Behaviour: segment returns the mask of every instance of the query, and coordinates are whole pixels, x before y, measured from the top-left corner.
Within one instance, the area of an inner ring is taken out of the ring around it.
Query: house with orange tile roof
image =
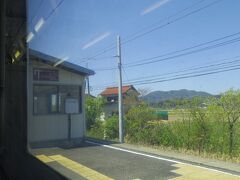
[[[105,99],[106,103],[107,102],[104,108],[105,115],[107,116],[111,116],[118,113],[118,87],[109,87],[99,94]],[[139,100],[138,97],[140,94],[135,88],[133,85],[127,85],[122,87],[122,91],[123,103],[123,110],[126,111],[130,106],[135,105],[138,101]]]

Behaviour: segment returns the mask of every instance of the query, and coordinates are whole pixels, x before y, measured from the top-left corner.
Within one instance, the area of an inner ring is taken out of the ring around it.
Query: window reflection
[[[81,98],[81,90],[80,92],[81,87],[80,86],[66,85],[55,86],[49,85],[35,85],[34,88],[34,114],[51,114],[56,113],[65,114],[65,108],[66,100],[68,99],[72,99],[77,100],[79,109],[79,113],[83,112],[82,111]]]
[[[57,113],[57,95],[58,89],[57,91],[57,86],[41,85],[43,86],[35,85],[34,88],[34,114],[46,114]]]

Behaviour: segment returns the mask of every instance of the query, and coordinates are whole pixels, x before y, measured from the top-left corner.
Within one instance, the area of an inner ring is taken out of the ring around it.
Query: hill
[[[179,90],[163,91],[154,91],[140,98],[143,100],[149,103],[157,103],[161,101],[163,101],[175,99],[190,99],[194,97],[205,97],[214,96],[206,92],[190,90],[182,89],[183,90]]]

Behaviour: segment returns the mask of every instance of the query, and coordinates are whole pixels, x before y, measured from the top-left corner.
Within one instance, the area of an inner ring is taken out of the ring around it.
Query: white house
[[[28,140],[31,146],[55,146],[63,144],[69,140],[69,137],[73,143],[81,142],[84,137],[85,131],[85,114],[84,110],[85,90],[85,78],[90,75],[94,75],[94,71],[85,68],[65,61],[55,67],[56,63],[62,61],[59,59],[31,49],[30,48],[29,53],[28,84]]]

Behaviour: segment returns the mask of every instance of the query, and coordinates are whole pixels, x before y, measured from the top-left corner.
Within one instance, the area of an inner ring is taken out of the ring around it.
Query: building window
[[[66,99],[69,98],[73,99],[77,99],[79,104],[78,103],[78,107],[81,103],[79,101],[79,97],[80,95],[79,90],[79,86],[59,86],[59,112],[61,113],[65,113],[65,109]]]
[[[115,97],[107,97],[107,102],[113,102],[111,103],[116,102],[118,101],[118,97],[117,96]]]
[[[110,102],[111,102],[112,97],[111,99],[111,97],[107,97],[107,101]]]
[[[82,95],[81,86],[61,85],[62,86],[42,85],[35,85],[33,91],[34,96],[33,99],[33,110],[34,114],[42,115],[45,114],[54,114],[58,113],[61,114],[65,114],[65,107],[66,99],[75,99],[78,101],[79,113],[82,113]]]
[[[33,70],[33,79],[36,81],[58,81],[59,79],[59,74],[58,70],[49,69],[45,69],[35,68]]]
[[[57,86],[34,86],[34,114],[44,114],[57,113],[57,100],[58,90]]]
[[[50,113],[57,113],[58,112],[57,105],[57,94],[53,94],[51,95],[50,104],[51,102],[50,107]]]

